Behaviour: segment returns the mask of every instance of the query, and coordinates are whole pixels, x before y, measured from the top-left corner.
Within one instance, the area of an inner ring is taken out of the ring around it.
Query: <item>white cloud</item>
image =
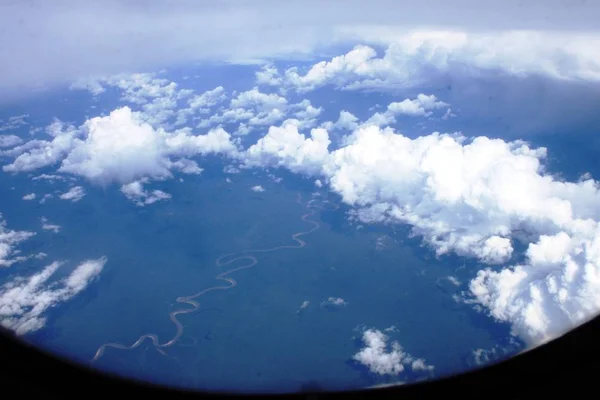
[[[66,192],[60,195],[59,198],[63,200],[70,200],[73,202],[77,202],[81,200],[85,195],[86,194],[84,189],[80,186],[75,186],[71,188]],[[45,200],[46,196],[44,196]]]
[[[362,337],[365,347],[353,356],[354,360],[369,368],[371,372],[381,375],[398,375],[405,371],[406,368],[411,368],[414,372],[421,371],[433,372],[434,367],[426,364],[423,359],[418,359],[405,352],[396,340],[391,343],[391,349],[388,349],[388,336],[378,330],[369,329],[364,332]]]
[[[15,135],[0,135],[0,148],[14,147],[23,143],[23,140],[19,137]]]
[[[298,120],[285,120],[281,127],[270,126],[267,134],[246,151],[246,165],[253,166],[269,166],[276,167],[283,166],[294,172],[314,174],[321,170],[324,162],[328,155],[328,147],[330,143],[327,131],[321,128],[311,129],[311,137],[307,138],[298,131]]]
[[[52,174],[41,174],[41,175],[33,177],[32,179],[33,181],[42,180],[47,180],[51,182],[56,181],[61,181],[65,180],[65,177],[63,176]]]
[[[342,298],[329,297],[328,299],[321,302],[320,306],[323,308],[334,308],[346,306],[349,304]]]
[[[42,229],[51,231],[55,233],[59,233],[62,228],[60,225],[53,224],[49,222],[49,220],[45,217],[41,217]]]
[[[40,201],[40,204],[45,204],[47,200],[53,198],[53,195],[51,194],[45,194]]]
[[[9,118],[5,121],[0,120],[0,132],[6,131],[15,130],[19,128],[24,125],[29,124],[25,121],[30,115],[26,114],[24,115],[14,116]],[[1,142],[1,138],[5,135],[0,135],[0,144]],[[8,135],[9,138],[14,135]],[[0,146],[1,148],[5,146]],[[7,139],[10,140],[12,139]]]
[[[45,267],[42,271],[27,278],[17,277],[0,288],[0,325],[12,330],[21,335],[41,329],[46,323],[45,311],[67,301],[85,289],[102,270],[107,261],[106,257],[98,259],[85,261],[75,268],[68,277],[61,281],[48,283],[49,280],[63,263],[55,262]]]
[[[355,27],[355,40],[365,40],[389,46],[381,58],[371,46],[359,45],[347,53],[315,64],[304,74],[294,67],[285,71],[283,75],[286,84],[303,93],[328,84],[347,89],[375,88],[384,90],[401,87],[415,87],[448,74],[467,74],[479,75],[503,73],[520,77],[540,75],[560,80],[575,81],[579,80],[600,81],[600,56],[593,50],[600,42],[600,37],[588,34],[557,32],[526,31],[480,32],[437,30],[422,30],[404,31],[387,27],[371,30]],[[387,31],[388,37],[383,37]]]
[[[230,101],[229,109],[224,110],[221,114],[215,114],[199,123],[198,127],[205,128],[216,124],[231,123],[245,121],[238,129],[238,134],[243,135],[248,134],[253,126],[257,126],[270,125],[282,120],[285,116],[288,109],[288,103],[285,98],[274,93],[266,93],[260,92],[257,87],[250,90],[240,93]]]
[[[136,205],[140,206],[149,205],[162,200],[167,200],[171,198],[171,195],[162,191],[158,190],[154,190],[150,192],[146,191],[143,187],[143,184],[147,182],[146,180],[142,180],[136,181],[121,186],[121,191],[129,200],[133,201]]]
[[[241,172],[240,169],[239,169],[233,165],[227,165],[223,168],[223,172],[227,174],[236,174]]]
[[[62,160],[59,172],[70,173],[82,176],[92,181],[105,184],[113,182],[123,184],[145,177],[160,179],[171,176],[170,168],[178,169],[185,173],[199,173],[200,169],[194,161],[181,158],[213,153],[228,154],[236,152],[236,147],[230,139],[231,135],[222,129],[214,129],[203,135],[192,135],[190,129],[181,129],[170,133],[161,128],[156,129],[144,122],[143,113],[134,112],[128,107],[122,107],[111,112],[108,116],[89,119],[80,128],[66,127],[60,123],[54,124],[47,129],[54,137],[52,141],[33,140],[11,150],[9,155],[17,157],[14,162],[2,168],[8,172],[17,172],[28,171],[55,164]],[[170,157],[177,157],[176,161],[171,161]]]
[[[322,181],[318,179],[314,181],[316,187],[317,186],[319,188],[321,188],[323,185]]]
[[[36,198],[36,194],[34,193],[29,193],[31,194],[24,195],[22,198],[23,200],[30,201],[35,199]]]
[[[4,155],[17,157],[12,163],[3,166],[3,171],[8,172],[27,172],[56,164],[67,155],[74,145],[75,136],[79,133],[74,127],[65,125],[59,121],[47,126],[47,133],[54,137],[51,141],[45,140],[33,140],[7,151],[3,152]]]
[[[323,128],[330,130],[341,130],[354,131],[358,126],[358,118],[350,112],[341,109],[338,120],[334,123],[330,122],[323,123]]]
[[[268,167],[279,166],[325,180],[333,191],[340,195],[343,202],[353,207],[350,216],[364,222],[406,223],[412,225],[414,234],[419,235],[440,255],[453,252],[461,256],[474,257],[487,264],[500,264],[511,262],[517,241],[528,247],[525,263],[498,270],[482,270],[470,285],[473,301],[487,307],[493,317],[512,324],[514,333],[531,345],[541,343],[564,332],[600,311],[600,279],[596,279],[600,266],[596,258],[600,252],[600,195],[597,182],[586,176],[576,182],[565,182],[545,172],[543,161],[546,156],[545,148],[532,148],[522,141],[509,142],[483,137],[468,139],[461,136],[436,133],[412,139],[396,133],[391,128],[381,129],[375,126],[360,126],[341,148],[328,153],[326,140],[308,140],[297,131],[297,124],[287,122],[281,127],[271,127],[268,134],[247,150],[246,165]],[[327,138],[327,132],[322,130],[321,138]]]
[[[250,189],[255,192],[264,192],[265,190],[261,185],[257,185],[250,188]]]
[[[511,49],[510,44],[500,38],[493,42],[473,46],[493,49],[505,57],[514,53],[523,56],[525,64],[535,61],[543,66],[549,61],[561,61],[552,50],[556,47],[564,52],[590,54],[599,46],[593,44],[598,31],[597,23],[598,7],[595,2],[561,4],[538,1],[521,2],[512,0],[480,7],[475,0],[466,0],[451,4],[436,0],[421,5],[404,1],[376,0],[366,13],[363,2],[350,0],[341,9],[337,3],[311,0],[295,3],[275,3],[271,1],[254,1],[250,3],[201,4],[189,1],[177,7],[164,7],[161,3],[151,5],[107,0],[101,4],[90,3],[50,5],[38,0],[33,7],[18,3],[9,3],[0,17],[0,23],[5,29],[0,37],[1,46],[13,57],[6,60],[0,83],[2,93],[29,92],[32,87],[49,86],[76,77],[144,69],[150,66],[186,65],[198,61],[214,61],[247,63],[276,58],[300,58],[339,44],[362,42],[389,43],[416,30],[463,31],[498,36],[497,32],[531,29],[543,36],[541,41],[528,36],[519,47],[533,50],[532,54]],[[568,40],[570,36],[590,36],[586,46]],[[590,63],[582,62],[565,68],[586,68]],[[25,17],[30,24],[19,24]]]
[[[382,113],[377,112],[364,123],[366,125],[386,126],[395,123],[396,121],[395,117],[399,115],[416,116],[429,116],[433,114],[432,110],[448,107],[448,104],[438,100],[435,95],[426,95],[421,93],[414,99],[406,99],[400,102],[394,102],[389,104],[386,111]]]
[[[12,264],[26,260],[28,257],[20,255],[20,251],[16,249],[17,245],[35,235],[33,232],[8,230],[6,221],[0,213],[0,267],[10,267]]]
[[[177,119],[174,125],[182,125],[186,123],[189,117],[197,113],[202,114],[210,113],[211,108],[227,99],[228,98],[222,85],[198,95],[188,98],[188,107],[177,110]]]

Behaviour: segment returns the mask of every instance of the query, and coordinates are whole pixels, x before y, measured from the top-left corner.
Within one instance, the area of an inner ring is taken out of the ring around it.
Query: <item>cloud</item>
[[[16,157],[13,162],[2,167],[3,171],[8,172],[27,172],[57,164],[61,160],[66,156],[73,147],[76,135],[79,133],[73,126],[66,125],[58,120],[47,127],[47,132],[54,138],[51,140],[39,140],[35,139],[8,151],[0,152],[3,155]]]
[[[257,185],[252,187],[251,186],[251,190],[255,192],[264,192],[265,190],[261,185]]]
[[[405,352],[397,341],[392,342],[388,351],[388,336],[378,330],[373,329],[369,329],[364,331],[362,338],[365,347],[355,354],[352,358],[356,361],[367,367],[373,373],[381,375],[398,375],[404,372],[406,368],[410,368],[414,372],[423,371],[432,372],[434,367],[426,364],[424,360],[416,358]]]
[[[325,160],[328,156],[328,147],[330,143],[327,131],[321,128],[311,129],[311,137],[307,138],[298,131],[299,121],[291,119],[286,121],[279,127],[271,126],[267,134],[247,150],[245,156],[245,163],[249,166],[270,166],[275,167],[284,166],[294,172],[314,174],[320,171]]]
[[[471,302],[485,306],[494,318],[511,324],[514,333],[533,346],[563,333],[600,311],[600,280],[594,279],[600,267],[596,258],[600,252],[600,195],[598,182],[587,176],[576,182],[567,182],[545,172],[546,148],[532,148],[523,141],[508,141],[483,137],[467,138],[457,134],[433,134],[412,139],[397,133],[391,128],[382,129],[374,125],[358,127],[343,146],[331,152],[327,150],[327,132],[322,128],[316,138],[308,139],[297,131],[297,124],[288,122],[279,127],[271,127],[268,134],[246,151],[246,166],[283,167],[295,172],[310,175],[324,182],[351,207],[350,217],[364,223],[400,223],[412,225],[412,234],[420,236],[434,249],[438,256],[451,253],[475,258],[486,264],[510,264],[502,269],[482,269],[470,284]],[[509,265],[520,256],[515,254],[517,245],[527,247],[523,264]]]
[[[260,92],[258,88],[254,87],[253,89],[240,93],[230,101],[229,108],[225,110],[220,114],[215,114],[199,123],[198,127],[205,128],[217,124],[240,122],[244,122],[238,130],[238,134],[243,135],[249,133],[252,127],[274,124],[284,118],[288,109],[288,103],[285,98],[274,93],[266,93]]]
[[[323,127],[329,131],[337,130],[341,130],[354,131],[358,126],[358,118],[350,112],[341,109],[338,120],[334,123],[330,122],[323,123]]]
[[[66,192],[60,195],[59,198],[63,200],[70,200],[73,202],[77,202],[81,200],[85,195],[86,194],[84,189],[80,186],[75,186],[71,188]],[[43,197],[46,198],[46,196]]]
[[[414,99],[406,99],[400,102],[394,102],[389,104],[386,111],[382,113],[377,112],[366,121],[363,125],[368,125],[385,126],[390,125],[396,122],[395,117],[399,115],[416,116],[421,116],[426,117],[433,114],[432,110],[448,107],[447,103],[438,100],[435,95],[426,95],[421,93]],[[343,118],[341,114],[339,118]]]
[[[41,217],[42,229],[51,231],[55,233],[59,233],[62,228],[60,225],[53,224],[49,222],[49,220],[45,217]]]
[[[214,153],[229,154],[236,152],[236,147],[230,139],[230,135],[221,128],[211,130],[206,135],[193,135],[189,128],[168,132],[161,128],[156,129],[144,121],[143,113],[134,112],[127,106],[112,111],[108,116],[91,118],[78,128],[70,127],[58,122],[48,127],[47,131],[55,138],[51,141],[41,140],[33,140],[4,154],[17,157],[14,162],[3,167],[6,172],[19,172],[30,171],[62,162],[58,171],[82,176],[95,183],[107,184],[113,182],[124,184],[145,177],[163,179],[171,176],[170,168],[178,169],[185,173],[198,173],[202,170],[193,161],[182,158]],[[174,162],[171,157],[177,158]]]
[[[14,147],[23,143],[23,140],[19,137],[15,135],[0,135],[0,148]]]
[[[8,230],[6,221],[0,213],[0,267],[10,267],[12,264],[26,260],[28,257],[19,255],[20,251],[15,248],[24,241],[35,235],[35,232]]]
[[[0,120],[0,132],[6,131],[15,130],[21,127],[28,124],[25,120],[30,115],[26,114],[24,115],[14,116],[9,118],[5,121]],[[2,139],[5,138],[4,140],[14,140],[14,135],[0,135],[0,144],[2,143]],[[0,147],[7,147],[9,146],[4,146],[0,145]]]
[[[311,303],[307,300],[303,301],[296,313],[299,314],[305,310],[309,305]]]
[[[387,45],[385,52],[380,58],[373,46],[357,45],[347,53],[315,64],[304,74],[295,67],[284,70],[283,77],[285,84],[301,92],[307,92],[328,84],[344,89],[374,88],[383,89],[414,87],[442,78],[446,74],[457,75],[472,74],[476,75],[500,73],[522,77],[539,75],[561,80],[573,81],[582,80],[596,82],[600,81],[600,57],[593,51],[594,45],[600,44],[600,36],[592,36],[588,34],[526,31],[510,31],[490,33],[439,30],[401,31],[388,28],[389,41],[374,34],[355,35],[358,41],[362,37]],[[476,71],[464,71],[466,67]]]
[[[328,299],[321,302],[320,306],[323,308],[334,308],[346,306],[349,304],[342,298],[329,297]]]
[[[144,190],[143,185],[148,180],[142,180],[136,181],[121,186],[121,191],[128,199],[132,201],[138,206],[143,206],[152,204],[158,201],[171,199],[171,195],[160,190],[154,190],[150,192]]]
[[[172,8],[160,2],[149,6],[142,2],[104,1],[101,6],[93,2],[63,3],[50,5],[38,0],[25,4],[15,2],[5,6],[0,21],[4,29],[0,37],[0,45],[12,58],[5,60],[0,89],[11,96],[28,93],[28,89],[52,86],[78,77],[187,64],[200,61],[215,61],[245,63],[266,59],[306,57],[321,49],[351,42],[388,42],[416,30],[485,32],[490,36],[497,32],[528,29],[547,35],[541,40],[524,40],[531,43],[532,54],[520,53],[526,61],[539,60],[541,65],[553,57],[552,46],[577,53],[598,47],[590,44],[586,47],[553,38],[571,30],[594,38],[598,28],[594,18],[598,13],[598,6],[594,2],[554,4],[541,1],[520,2],[511,0],[481,8],[475,0],[461,0],[450,5],[440,0],[434,0],[421,5],[405,1],[377,0],[367,11],[359,0],[348,0],[341,9],[336,1],[325,4],[317,0],[280,4],[267,0],[244,4],[228,1],[208,5],[187,0]],[[511,54],[510,45],[499,40],[486,45],[502,54]]]
[[[107,261],[106,256],[102,258],[84,261],[79,265],[64,279],[60,281],[48,282],[55,273],[64,263],[55,262],[47,266],[40,272],[26,278],[18,277],[0,287],[0,325],[12,330],[21,335],[41,329],[46,323],[45,311],[67,301],[85,289],[101,272]]]
[[[23,200],[30,201],[35,199],[36,198],[36,194],[34,193],[29,193],[31,194],[24,195],[22,198]]]

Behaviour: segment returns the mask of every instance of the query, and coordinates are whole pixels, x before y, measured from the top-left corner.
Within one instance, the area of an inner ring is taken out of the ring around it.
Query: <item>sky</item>
[[[597,110],[600,103],[600,3],[581,1],[482,2],[403,1],[324,2],[304,1],[143,2],[139,1],[76,2],[6,1],[0,5],[0,77],[1,105],[5,111],[55,92],[83,93],[97,100],[116,95],[116,105],[104,110],[90,108],[76,118],[51,120],[23,135],[28,115],[7,115],[0,124],[1,173],[59,180],[74,179],[97,187],[116,188],[137,207],[155,207],[173,198],[153,184],[203,172],[203,160],[214,155],[226,160],[228,170],[284,170],[307,179],[340,199],[350,209],[346,218],[366,224],[409,224],[413,234],[440,257],[451,254],[477,261],[479,268],[457,300],[482,310],[487,316],[511,326],[511,333],[531,347],[545,343],[595,315],[600,309],[600,195],[597,177],[589,169],[572,178],[551,170],[552,149],[544,147],[555,135],[576,136],[595,150],[600,150],[596,136],[600,126]],[[101,273],[107,258],[83,260],[62,283],[41,288],[61,263],[53,262],[30,278],[16,278],[0,289],[0,314],[3,324],[23,333],[43,327],[45,310],[78,294]],[[428,372],[427,362],[407,352],[380,327],[363,331],[364,348],[353,356],[373,373],[399,375],[406,368]],[[23,255],[18,248],[36,233],[9,227],[8,210],[0,210],[0,267],[10,267],[40,254]],[[232,87],[236,73],[202,81],[202,89],[192,88],[178,68],[202,68],[207,65],[214,69],[242,67],[251,72],[242,88]],[[86,196],[86,188],[77,181],[56,197],[74,203]],[[24,193],[23,201],[45,201],[44,194]],[[42,230],[57,231],[62,227],[44,219]],[[265,188],[258,184],[250,190],[261,193]]]

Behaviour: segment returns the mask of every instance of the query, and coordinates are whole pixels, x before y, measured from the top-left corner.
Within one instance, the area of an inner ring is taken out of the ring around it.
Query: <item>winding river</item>
[[[330,205],[332,209],[336,210],[339,206],[327,200],[313,198],[304,205],[309,211],[301,216],[301,220],[313,225],[309,230],[293,233],[291,237],[295,244],[284,245],[263,249],[253,249],[238,253],[232,253],[224,255],[218,258],[215,263],[217,267],[222,268],[241,260],[245,260],[244,264],[220,273],[215,278],[216,280],[225,282],[226,284],[210,287],[192,295],[176,297],[176,302],[190,307],[177,309],[170,313],[169,317],[176,328],[174,336],[166,342],[161,343],[157,335],[152,333],[143,334],[132,344],[128,346],[118,343],[105,343],[98,348],[91,362],[93,363],[103,356],[107,348],[112,348],[122,350],[132,350],[141,345],[146,339],[150,339],[155,349],[163,355],[167,355],[163,349],[173,346],[183,336],[184,326],[177,316],[197,312],[201,306],[197,299],[210,292],[228,290],[237,286],[237,281],[230,275],[238,271],[251,268],[258,264],[258,260],[253,254],[271,252],[286,249],[295,249],[302,248],[307,244],[301,237],[309,234],[320,228],[320,222],[310,219],[319,210],[326,210],[325,205]],[[302,204],[302,196],[298,193],[297,202]]]

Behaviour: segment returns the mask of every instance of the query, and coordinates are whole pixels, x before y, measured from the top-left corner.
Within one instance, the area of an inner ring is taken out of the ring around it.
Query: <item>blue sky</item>
[[[509,327],[512,337],[530,347],[546,342],[596,314],[600,306],[600,204],[595,157],[598,146],[600,83],[599,32],[591,22],[599,9],[593,4],[566,7],[564,2],[502,3],[479,9],[466,0],[450,10],[442,1],[425,5],[380,1],[370,9],[332,2],[318,6],[312,2],[270,3],[225,2],[210,6],[182,2],[178,7],[134,2],[79,3],[74,7],[66,1],[51,6],[33,1],[30,8],[17,3],[0,6],[0,22],[9,27],[0,35],[0,51],[8,56],[0,71],[0,87],[6,94],[0,102],[0,146],[4,191],[19,192],[20,201],[42,207],[51,200],[66,208],[103,191],[127,200],[134,213],[176,202],[172,184],[202,178],[215,159],[222,163],[223,181],[229,185],[236,174],[262,176],[247,188],[258,196],[284,172],[302,180],[311,189],[332,197],[345,207],[344,219],[367,226],[409,226],[414,237],[437,257],[461,257],[475,265],[453,300]],[[52,281],[64,263],[45,253],[21,250],[41,234],[60,233],[63,223],[38,215],[39,230],[11,225],[12,200],[0,201],[0,266],[8,270],[0,294],[2,324],[23,334],[44,329],[47,311],[70,300],[96,281],[110,261],[102,252],[70,261],[70,274]],[[400,376],[406,370],[429,372],[426,362],[390,338],[385,325],[363,330],[362,347],[351,358],[374,374]],[[23,275],[12,271],[36,259],[46,266]],[[344,306],[344,298],[330,297],[332,306]],[[452,283],[457,271],[448,271]],[[89,28],[92,15],[98,22]]]

